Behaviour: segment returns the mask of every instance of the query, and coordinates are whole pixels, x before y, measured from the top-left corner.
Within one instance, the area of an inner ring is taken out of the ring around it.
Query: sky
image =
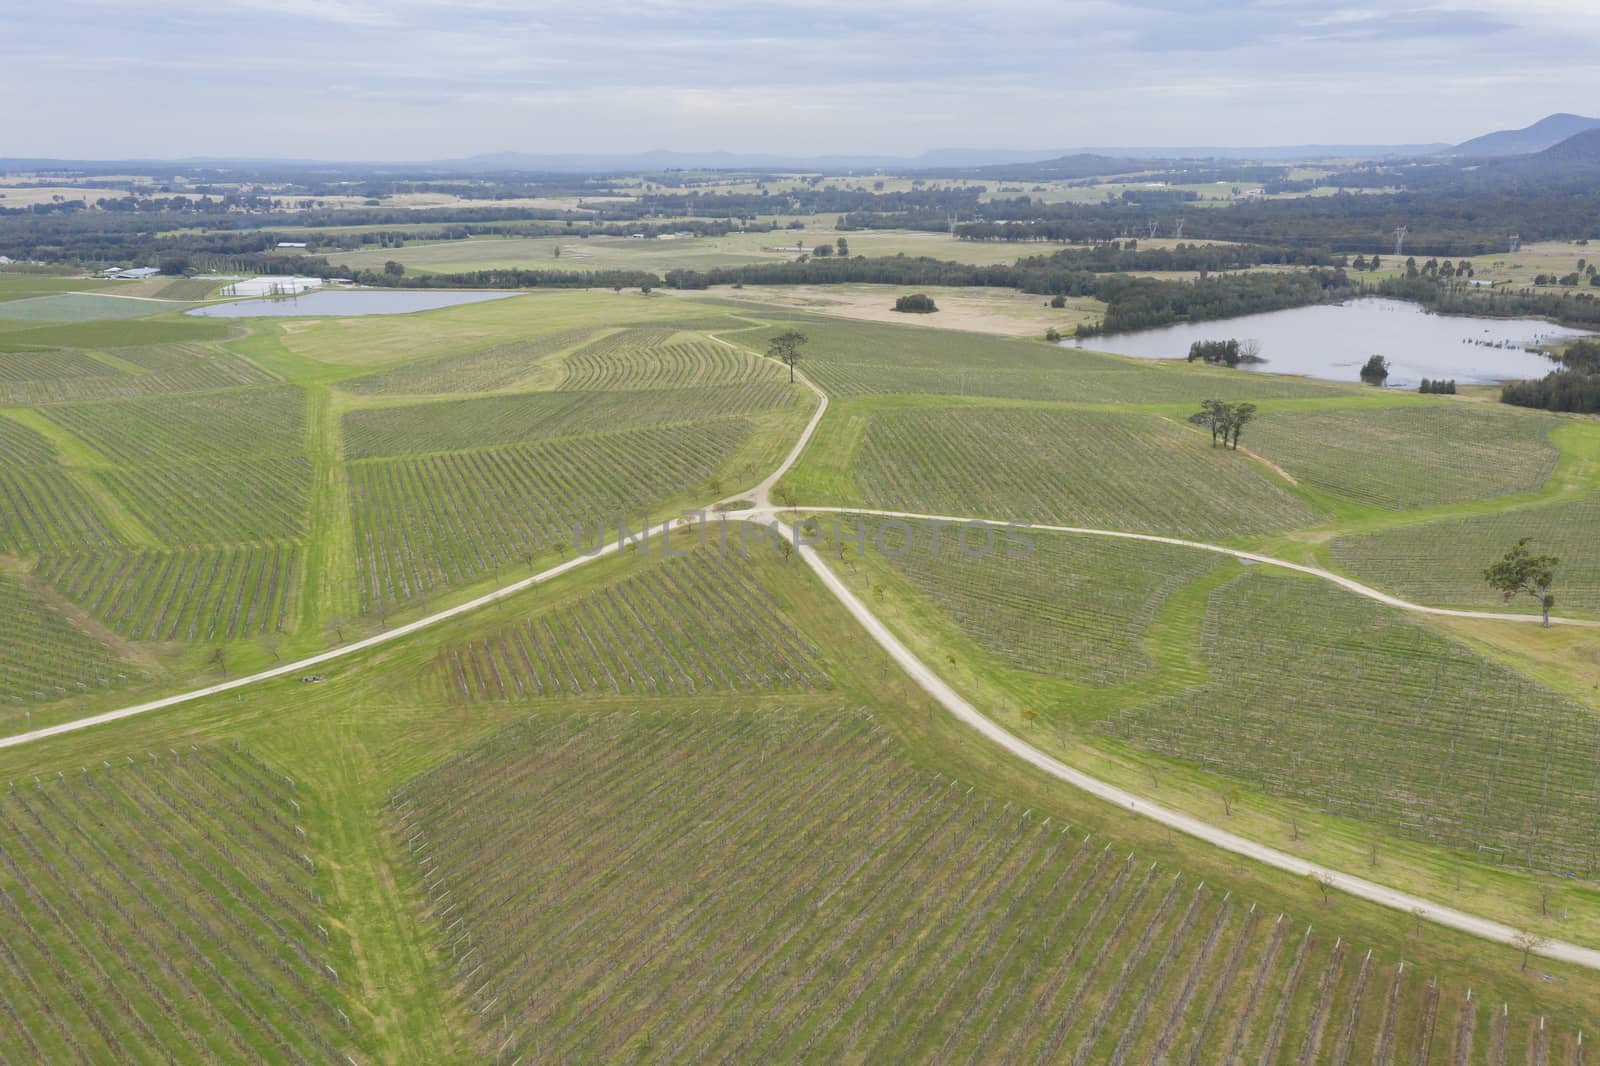
[[[624,153],[655,150],[907,155],[944,147],[1039,149],[1093,146],[1452,143],[1497,128],[1521,126],[1554,111],[1597,112],[1593,59],[1600,44],[1600,7],[1589,0],[932,0],[650,0],[619,4],[482,0],[0,0],[1,156],[95,159],[213,156],[354,160],[439,160],[493,152]]]

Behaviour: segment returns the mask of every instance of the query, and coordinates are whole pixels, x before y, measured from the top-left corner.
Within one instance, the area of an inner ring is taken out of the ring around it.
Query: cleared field
[[[23,580],[0,573],[0,705],[21,705],[46,702],[95,689],[116,687],[139,674],[114,651],[81,630],[31,591]],[[4,715],[7,724],[22,715]]]
[[[1538,490],[1552,471],[1559,453],[1547,439],[1557,420],[1477,405],[1445,403],[1269,413],[1250,428],[1247,445],[1285,467],[1298,481],[1356,501],[1393,510],[1474,500]]]
[[[1211,593],[1201,641],[1202,656],[1214,680],[1197,689],[1117,713],[1104,727],[1141,747],[1190,762],[1336,814],[1380,825],[1423,841],[1474,852],[1486,860],[1589,878],[1600,866],[1600,715],[1376,604],[1317,582],[1247,572]]]
[[[534,1062],[873,1062],[1432,1061],[1429,1055],[1506,1053],[1572,1061],[1574,1037],[1501,1012],[1491,992],[1441,987],[1418,970],[1130,854],[911,765],[868,717],[851,713],[717,712],[531,718],[395,792],[388,811],[397,851],[411,855],[422,921],[431,926],[459,1023],[478,1058]]]
[[[56,549],[117,544],[117,537],[82,489],[68,475],[49,440],[32,429],[0,415],[0,551],[15,554]]]
[[[737,385],[709,386],[662,391],[572,392],[522,394],[348,412],[343,418],[347,455],[352,459],[467,450],[585,434],[758,413],[793,406],[807,396],[802,387],[777,378]]]
[[[1370,534],[1337,538],[1328,546],[1333,564],[1342,570],[1418,603],[1538,612],[1531,600],[1506,602],[1483,580],[1483,570],[1501,557],[1506,550],[1524,536],[1534,537],[1534,550],[1560,557],[1555,589],[1560,612],[1600,613],[1600,553],[1595,542],[1600,533],[1600,500],[1580,500],[1404,527]]]
[[[1242,455],[1210,448],[1206,439],[1156,415],[1102,411],[955,407],[882,411],[871,414],[850,465],[858,502],[879,508],[1210,537],[1304,526],[1316,516],[1306,504],[1272,481]]]
[[[873,552],[942,608],[959,629],[1002,663],[1018,669],[1090,684],[1114,684],[1144,673],[1151,666],[1144,647],[1148,627],[1172,592],[1218,565],[1215,555],[1169,546],[1030,532],[1026,553],[1012,554],[1000,534],[990,546],[982,532],[924,522],[907,523],[909,540],[874,519],[862,518],[860,527],[872,543],[881,537],[887,548]],[[840,526],[847,544],[856,527]]]
[[[64,595],[123,636],[139,641],[228,640],[283,631],[296,585],[300,548],[295,544],[238,545],[191,551],[154,550],[81,552],[44,556],[35,572]]]
[[[438,588],[464,583],[526,562],[532,555],[554,546],[573,547],[580,527],[587,544],[597,523],[606,523],[611,536],[619,519],[638,529],[643,513],[711,477],[747,438],[753,427],[742,419],[725,419],[686,426],[637,430],[592,437],[424,457],[357,462],[350,465],[349,508],[353,517],[361,610],[412,602]]]
[[[666,331],[635,329],[598,340],[565,358],[561,390],[622,390],[679,389],[706,386],[737,385],[760,381],[785,381],[787,376],[775,361],[763,360],[707,339],[688,340],[674,344],[664,344]]]
[[[436,356],[344,382],[340,387],[360,394],[377,395],[390,394],[415,395],[495,391],[510,387],[528,376],[540,364],[563,351],[582,343],[593,331],[586,329],[575,329],[506,344],[499,344],[464,353]]]
[[[766,551],[728,557],[709,547],[693,551],[686,557],[654,560],[641,572],[598,589],[576,603],[497,628],[468,643],[444,646],[437,661],[440,680],[450,701],[519,700],[543,696],[618,693],[657,695],[776,689],[809,689],[829,686],[826,676],[814,665],[819,651],[782,618],[779,604],[760,582],[759,569],[778,565]]]
[[[301,795],[290,782],[243,753],[207,751],[141,757],[16,787],[1,795],[0,906],[5,914],[0,960],[7,991],[0,1003],[0,1057],[17,1062],[340,1061],[360,1048],[348,1021],[358,1010],[342,993],[336,971],[353,969],[329,940],[346,936],[320,899],[333,890],[297,824]]]

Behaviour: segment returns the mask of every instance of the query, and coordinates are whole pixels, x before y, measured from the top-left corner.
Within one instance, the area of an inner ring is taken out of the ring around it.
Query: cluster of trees
[[[897,297],[893,309],[898,312],[923,314],[936,312],[938,309],[933,299],[925,294],[920,293]]]
[[[1261,363],[1259,342],[1252,339],[1241,341],[1237,339],[1198,341],[1192,342],[1187,358],[1190,363],[1201,361],[1211,365],[1223,365],[1233,369],[1242,363]]]
[[[1201,402],[1201,410],[1189,418],[1191,422],[1210,429],[1214,448],[1220,443],[1237,451],[1239,438],[1244,427],[1256,418],[1257,406],[1250,402],[1235,403],[1214,399],[1206,399]]]
[[[963,264],[929,258],[901,256],[878,257],[828,257],[703,270],[669,270],[664,278],[668,287],[680,289],[703,289],[713,285],[884,284],[900,286],[984,286],[1010,288],[1042,295],[1086,295],[1094,293],[1095,276],[1087,272],[1007,264],[985,265]]]
[[[636,288],[647,293],[662,286],[662,279],[652,272],[633,270],[574,271],[507,268],[451,274],[420,274],[407,277],[400,263],[392,262],[380,270],[361,270],[353,273],[352,280],[362,285],[415,288],[472,288],[495,289],[530,288],[607,288],[620,291],[625,288]]]
[[[1457,393],[1457,385],[1455,379],[1445,380],[1431,380],[1423,377],[1418,392],[1424,394],[1438,394],[1453,395]]]
[[[1103,241],[1084,247],[1068,248],[1049,255],[1020,259],[1018,265],[1027,268],[1040,267],[1086,271],[1097,273],[1154,271],[1197,271],[1203,273],[1238,270],[1261,265],[1344,266],[1347,258],[1321,249],[1299,249],[1261,245],[1180,243],[1170,248],[1140,248],[1137,237],[1121,241]]]
[[[1118,275],[1103,276],[1091,293],[1108,304],[1101,324],[1078,326],[1079,337],[1157,327],[1177,322],[1214,320],[1346,298],[1357,291],[1342,270],[1314,268],[1306,271],[1227,274],[1203,278],[1190,282]]]
[[[1438,313],[1498,317],[1531,317],[1544,318],[1580,328],[1600,328],[1600,299],[1595,294],[1579,291],[1552,292],[1529,289],[1513,289],[1503,286],[1490,290],[1465,286],[1457,279],[1430,278],[1419,274],[1413,277],[1398,277],[1381,280],[1374,291],[1379,295],[1416,302]]]
[[[1502,386],[1501,401],[1508,404],[1560,412],[1600,414],[1600,372],[1586,372],[1578,370],[1558,370],[1537,381],[1510,382]]]
[[[1507,234],[1518,233],[1526,240],[1565,239],[1600,236],[1600,192],[1596,192],[1590,183],[1525,182],[1513,187],[1436,186],[1428,189],[1273,200],[1258,197],[1186,216],[1188,234],[1201,239],[1325,249],[1338,253],[1362,253],[1386,242],[1399,225],[1409,228],[1408,245],[1418,254],[1456,259],[1504,251]],[[1182,207],[1108,201],[1100,203],[1041,203],[1025,197],[991,199],[962,209],[958,237],[987,240],[1100,241],[1139,235],[1153,221],[1160,232],[1171,232]],[[907,228],[943,231],[948,225],[947,213],[924,210],[860,210],[851,212],[846,221],[854,228]],[[1384,175],[1379,185],[1409,181],[1408,173]]]

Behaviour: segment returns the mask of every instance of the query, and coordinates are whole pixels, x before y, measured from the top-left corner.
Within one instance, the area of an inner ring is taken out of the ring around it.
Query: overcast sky
[[[632,152],[652,149],[911,154],[935,147],[1046,148],[1088,145],[1239,145],[1453,141],[1563,110],[1594,113],[1600,6],[1589,0],[1214,0],[745,0],[650,0],[629,4],[467,0],[0,0],[0,81],[6,101],[0,155],[99,158],[217,155],[379,160],[457,157],[489,152]]]

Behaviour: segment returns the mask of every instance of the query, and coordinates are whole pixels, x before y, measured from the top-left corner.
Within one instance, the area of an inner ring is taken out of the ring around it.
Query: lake
[[[1415,387],[1422,379],[1453,379],[1463,384],[1543,377],[1558,365],[1543,355],[1524,349],[1587,335],[1542,320],[1479,318],[1430,314],[1415,303],[1379,298],[1362,298],[1339,304],[1317,305],[1206,322],[1065,341],[1066,345],[1145,358],[1186,359],[1191,343],[1198,340],[1256,339],[1264,362],[1241,368],[1261,372],[1302,375],[1333,381],[1357,382],[1359,369],[1372,354],[1383,354],[1390,364],[1389,386]]]
[[[473,292],[422,290],[320,290],[301,296],[238,301],[192,309],[188,314],[203,317],[227,318],[390,315],[411,313],[512,297],[519,294],[514,292]]]

